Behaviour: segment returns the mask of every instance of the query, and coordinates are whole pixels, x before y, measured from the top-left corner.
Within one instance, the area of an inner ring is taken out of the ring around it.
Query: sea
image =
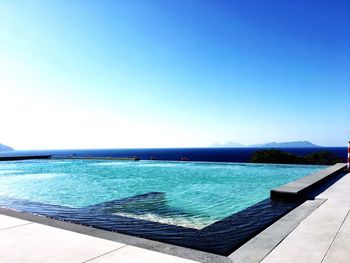
[[[248,162],[254,152],[271,148],[247,148],[228,148],[230,147],[216,148],[144,148],[122,149],[77,149],[55,150],[28,150],[0,152],[0,156],[17,156],[40,155],[50,155],[60,157],[72,156],[81,157],[137,157],[143,160],[157,160],[178,161],[183,160],[194,161],[217,162]],[[347,147],[318,147],[316,148],[278,148],[279,150],[301,156],[304,156],[315,152],[324,151],[328,151],[333,153],[345,162],[347,157]]]

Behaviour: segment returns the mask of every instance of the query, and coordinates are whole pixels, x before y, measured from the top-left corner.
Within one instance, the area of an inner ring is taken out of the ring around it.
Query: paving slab
[[[0,231],[0,256],[1,262],[24,262],[28,263],[47,262],[82,262],[101,255],[121,248],[126,245],[120,243],[106,240],[51,227],[34,223]]]
[[[350,205],[350,194],[349,196],[350,190],[350,174],[347,174],[347,175],[338,180],[337,182],[325,191],[316,197],[318,198],[331,200],[337,202],[339,206],[345,206],[349,207]]]
[[[339,231],[323,262],[326,263],[346,263],[350,262],[350,218],[349,213],[348,215],[342,226]]]
[[[155,262],[164,263],[194,263],[199,261],[195,261],[182,258],[153,251],[148,250],[131,246],[127,246],[120,249],[97,258],[87,262],[92,263],[126,263],[124,262],[133,263],[157,263]]]
[[[284,239],[262,262],[267,263],[283,262],[286,263],[293,262],[304,263],[320,263],[326,254],[349,211],[349,209],[345,207],[340,207],[334,206],[326,201],[323,205],[322,205],[303,221],[301,222],[299,226]]]
[[[16,227],[28,224],[31,224],[31,222],[15,218],[3,215],[0,215],[0,230],[8,229],[9,228]]]

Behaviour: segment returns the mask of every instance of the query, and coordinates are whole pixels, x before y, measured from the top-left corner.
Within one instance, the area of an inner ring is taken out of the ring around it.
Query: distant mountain
[[[307,148],[322,147],[317,145],[316,145],[308,141],[294,141],[290,142],[279,142],[281,143],[274,142],[263,144],[257,147],[282,148]]]
[[[218,143],[214,143],[211,147],[252,147],[271,148],[309,148],[322,147],[317,145],[316,145],[308,141],[293,141],[289,142],[272,142],[263,144],[245,145],[237,143],[231,142],[224,143],[222,144]]]
[[[8,146],[4,145],[0,143],[0,151],[13,151],[14,149]]]

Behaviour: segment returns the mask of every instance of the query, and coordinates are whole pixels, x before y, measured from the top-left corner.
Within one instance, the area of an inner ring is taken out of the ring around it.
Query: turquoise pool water
[[[164,200],[145,199],[131,205],[116,208],[112,212],[118,215],[163,223],[200,229],[269,197],[269,190],[284,184],[325,168],[324,166],[229,163],[182,162],[152,161],[127,162],[123,161],[66,160],[32,160],[28,161],[0,162],[0,196],[8,197],[69,207],[78,208],[94,205],[108,201],[130,197],[151,192],[164,192]]]

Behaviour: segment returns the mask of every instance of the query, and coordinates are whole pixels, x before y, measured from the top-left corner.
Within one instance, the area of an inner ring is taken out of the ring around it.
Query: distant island
[[[253,147],[260,148],[258,147],[265,148],[317,148],[322,147],[317,145],[316,145],[308,141],[292,141],[290,142],[272,142],[263,144],[245,145],[237,143],[232,142],[228,142],[223,144],[218,143],[214,143],[211,147],[238,147],[236,148],[243,147]]]
[[[13,151],[14,149],[8,146],[4,145],[0,143],[0,151]]]
[[[286,148],[290,147],[297,148],[297,147],[304,148],[310,148],[321,147],[321,146],[316,145],[308,141],[293,141],[291,142],[279,142],[281,143],[273,142],[269,143],[260,145],[259,147],[263,147],[280,148]]]

